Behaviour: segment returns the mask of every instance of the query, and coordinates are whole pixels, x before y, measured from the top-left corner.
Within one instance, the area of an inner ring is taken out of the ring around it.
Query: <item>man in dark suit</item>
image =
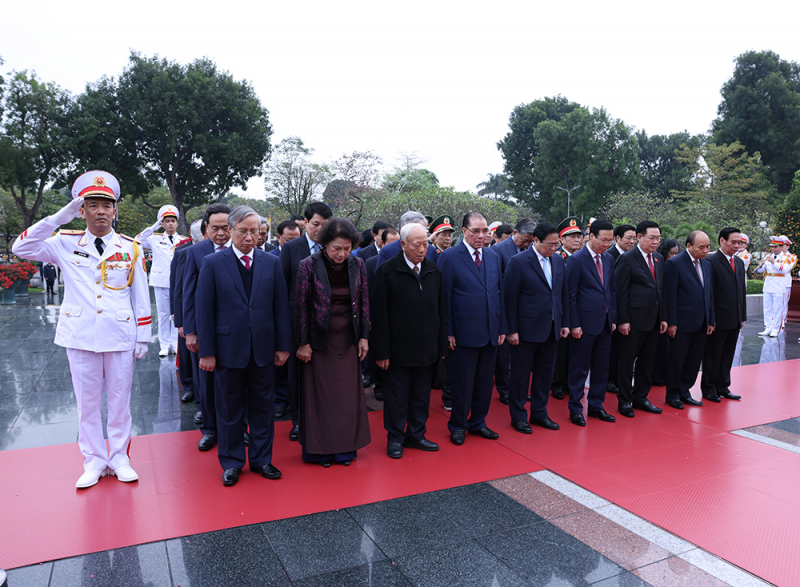
[[[216,445],[217,439],[216,416],[213,375],[199,368],[199,346],[197,330],[198,314],[196,304],[197,285],[200,269],[206,256],[228,249],[230,245],[230,228],[226,222],[231,208],[224,204],[216,203],[210,205],[206,210],[203,220],[206,226],[206,239],[187,248],[184,254],[182,306],[183,304],[183,321],[182,325],[187,348],[195,355],[193,376],[194,390],[200,401],[201,423],[200,428],[202,436],[197,448],[201,451],[209,451]]]
[[[268,479],[278,479],[282,474],[272,463],[272,449],[274,434],[272,399],[275,381],[274,368],[286,362],[291,344],[287,294],[279,260],[255,247],[259,230],[259,216],[249,206],[237,206],[231,210],[228,220],[232,236],[232,246],[218,255],[205,257],[199,276],[196,295],[200,366],[204,372],[213,373],[219,437],[218,457],[223,470],[223,486],[236,485],[245,462],[249,459],[250,469]],[[247,454],[244,441],[245,413],[250,427],[250,439]]]
[[[501,264],[501,273],[505,273],[506,266],[512,257],[528,249],[534,238],[533,234],[536,224],[531,218],[523,218],[518,221],[510,237],[495,245],[490,249],[499,256]],[[509,377],[511,348],[508,339],[503,344],[498,346],[495,368],[495,386],[499,394],[501,403],[509,404]]]
[[[390,227],[389,223],[384,221],[377,221],[372,228],[372,233],[374,241],[372,245],[360,248],[356,255],[366,262],[370,258],[378,255],[383,243],[382,244],[381,236],[384,230]]]
[[[633,249],[637,242],[635,227],[628,224],[622,224],[614,228],[614,238],[615,244],[608,251],[616,263],[622,254]],[[621,333],[618,328],[612,335],[612,341],[610,355],[610,360],[607,391],[614,394],[618,393],[617,376],[617,367],[619,358]]]
[[[301,230],[294,221],[288,220],[280,223],[276,229],[277,235],[275,248],[268,252],[279,257],[282,249],[282,248],[288,241],[293,240],[301,236]]]
[[[488,412],[491,399],[493,373],[497,346],[503,343],[507,329],[503,306],[503,286],[499,258],[484,246],[490,237],[487,221],[481,213],[472,212],[465,215],[462,225],[463,242],[441,253],[438,262],[443,278],[449,350],[448,365],[451,380],[452,410],[448,426],[453,444],[460,445],[464,443],[466,431],[488,439],[496,439],[500,436],[486,426],[485,418]]]
[[[610,222],[600,219],[591,223],[589,244],[573,254],[566,265],[567,285],[570,301],[568,314],[571,332],[568,380],[570,421],[579,426],[586,426],[581,400],[587,375],[591,369],[587,415],[608,422],[614,422],[615,418],[604,410],[603,404],[607,383],[611,335],[616,327],[616,292],[612,257],[606,253],[613,241],[613,227]]]
[[[505,308],[507,315],[509,333],[507,339],[511,346],[511,361],[509,403],[512,427],[523,434],[532,434],[525,407],[527,394],[531,397],[530,422],[548,429],[557,430],[560,426],[549,418],[547,406],[558,340],[569,335],[568,316],[569,299],[565,281],[565,265],[563,259],[554,253],[559,244],[557,228],[551,224],[541,223],[533,230],[533,245],[524,252],[511,258],[506,268],[504,280]]]
[[[400,228],[408,224],[413,222],[421,225],[427,229],[428,221],[424,215],[415,211],[408,211],[401,216],[400,223]],[[401,251],[399,240],[393,244],[381,249],[378,256],[378,265],[395,256]],[[438,253],[436,247],[430,244],[426,253],[426,258],[437,264]]]
[[[712,286],[714,302],[715,328],[706,340],[701,381],[701,388],[704,398],[719,403],[721,397],[738,401],[742,397],[732,393],[729,388],[731,381],[730,373],[739,333],[747,318],[746,311],[746,268],[741,258],[736,255],[741,241],[740,230],[729,226],[719,233],[719,250],[708,257],[712,270]]]
[[[643,221],[636,226],[638,245],[618,256],[615,268],[615,277],[617,296],[618,361],[617,365],[618,407],[621,415],[634,418],[633,408],[657,414],[663,410],[655,406],[647,398],[652,385],[652,372],[654,365],[659,333],[666,332],[667,326],[662,294],[664,279],[664,259],[656,250],[661,240],[660,227],[653,221]]]
[[[425,258],[428,243],[426,228],[412,222],[401,230],[402,252],[379,267],[375,276],[375,285],[370,299],[372,327],[379,335],[371,339],[376,365],[382,372],[387,392],[384,407],[384,423],[387,433],[387,455],[391,458],[402,458],[404,447],[415,448],[426,451],[437,451],[439,446],[425,438],[433,373],[438,360],[445,356],[447,348],[447,334],[441,272],[435,264]]]
[[[300,262],[313,253],[321,250],[322,246],[318,244],[317,239],[326,220],[332,217],[332,211],[324,202],[313,202],[305,208],[306,231],[304,235],[288,242],[281,248],[280,261],[285,281],[287,286],[290,318],[293,331],[292,341],[292,349],[288,363],[289,367],[288,378],[288,400],[292,407],[292,420],[293,426],[288,437],[293,441],[298,440],[300,435],[299,424],[299,413],[297,402],[301,394],[302,384],[303,363],[297,358],[297,350],[299,346],[299,333],[293,332],[296,328],[295,315],[295,285]]]
[[[192,238],[177,244],[170,267],[170,294],[169,298],[170,310],[174,325],[178,332],[178,345],[177,349],[179,369],[179,375],[184,391],[180,402],[187,403],[196,399],[193,381],[193,363],[192,354],[186,346],[185,337],[183,329],[183,303],[182,299],[183,287],[183,272],[185,264],[185,250],[192,245],[196,234],[201,232],[202,220],[197,220],[191,225]],[[198,400],[196,417],[202,417]],[[201,241],[203,237],[201,233],[200,237],[195,242]],[[202,226],[203,232],[206,226]]]
[[[54,285],[57,278],[57,271],[55,266],[51,263],[47,263],[42,266],[41,271],[43,278],[46,282],[46,293],[49,295],[54,295]]]
[[[714,330],[715,324],[712,269],[707,257],[710,247],[710,240],[705,232],[697,230],[689,234],[684,251],[666,262],[664,299],[667,307],[668,334],[673,340],[669,347],[666,403],[676,409],[683,409],[684,405],[702,406],[702,402],[692,398],[690,391],[696,380],[703,356],[707,338]]]
[[[276,246],[268,242],[270,227],[266,218],[259,216],[260,227],[259,228],[259,235],[256,247],[257,248],[266,252],[270,252],[276,248]]]

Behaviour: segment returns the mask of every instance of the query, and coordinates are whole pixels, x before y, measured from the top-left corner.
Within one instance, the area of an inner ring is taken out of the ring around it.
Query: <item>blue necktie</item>
[[[549,265],[549,259],[542,257],[541,261],[544,274],[551,289],[552,289],[552,278]]]

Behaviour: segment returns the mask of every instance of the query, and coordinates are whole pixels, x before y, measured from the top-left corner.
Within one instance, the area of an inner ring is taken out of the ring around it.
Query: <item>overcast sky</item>
[[[139,0],[135,2],[29,1],[3,3],[1,10],[0,56],[5,60],[4,71],[28,69],[76,94],[104,75],[117,77],[126,66],[130,50],[186,63],[206,55],[238,79],[249,79],[270,114],[275,140],[299,135],[319,160],[329,161],[356,150],[372,150],[383,158],[387,169],[398,163],[398,152],[417,152],[443,184],[470,191],[490,173],[501,173],[504,164],[495,144],[508,132],[508,116],[516,105],[559,94],[588,107],[605,107],[611,116],[650,134],[707,132],[716,113],[722,84],[732,75],[734,58],[747,50],[773,50],[786,60],[800,61],[800,43],[797,37],[800,1],[738,1],[525,1],[349,0],[264,2]],[[250,181],[247,196],[263,197],[263,181]]]

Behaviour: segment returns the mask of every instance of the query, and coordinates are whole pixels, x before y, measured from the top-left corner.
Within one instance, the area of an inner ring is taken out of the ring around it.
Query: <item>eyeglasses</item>
[[[256,238],[258,237],[260,233],[258,230],[248,231],[244,230],[234,229],[234,232],[244,237],[249,236],[247,235],[254,237],[252,238]]]
[[[474,235],[482,235],[486,236],[490,234],[489,228],[485,229],[478,229],[466,228],[466,230],[470,232]]]
[[[542,242],[540,244],[548,248],[557,248],[559,245],[559,241],[550,242],[546,241]]]
[[[663,240],[662,237],[658,236],[642,236],[643,240],[647,240],[651,242],[660,242]]]

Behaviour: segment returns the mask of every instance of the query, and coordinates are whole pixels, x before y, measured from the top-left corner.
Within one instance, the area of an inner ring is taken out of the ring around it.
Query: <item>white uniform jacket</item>
[[[169,288],[170,276],[170,268],[175,248],[180,241],[185,240],[185,238],[177,234],[173,235],[173,242],[170,242],[168,235],[164,233],[153,233],[152,228],[148,227],[137,236],[136,240],[142,243],[143,247],[151,250],[153,259],[150,274],[150,285],[156,287]]]
[[[55,264],[61,268],[65,286],[65,296],[60,308],[55,344],[63,347],[98,352],[133,351],[137,342],[149,342],[151,338],[151,308],[144,264],[144,256],[140,244],[138,257],[134,263],[134,240],[114,233],[101,257],[84,231],[62,231],[51,237],[58,225],[45,218],[26,230],[13,245],[12,251],[20,257]],[[131,285],[127,285],[132,271],[134,276]],[[104,265],[106,275],[103,279]]]
[[[759,273],[764,272],[765,274],[763,292],[767,293],[783,295],[785,293],[787,281],[791,285],[791,270],[794,265],[788,255],[782,252],[774,258],[774,262],[765,262],[758,271]]]

